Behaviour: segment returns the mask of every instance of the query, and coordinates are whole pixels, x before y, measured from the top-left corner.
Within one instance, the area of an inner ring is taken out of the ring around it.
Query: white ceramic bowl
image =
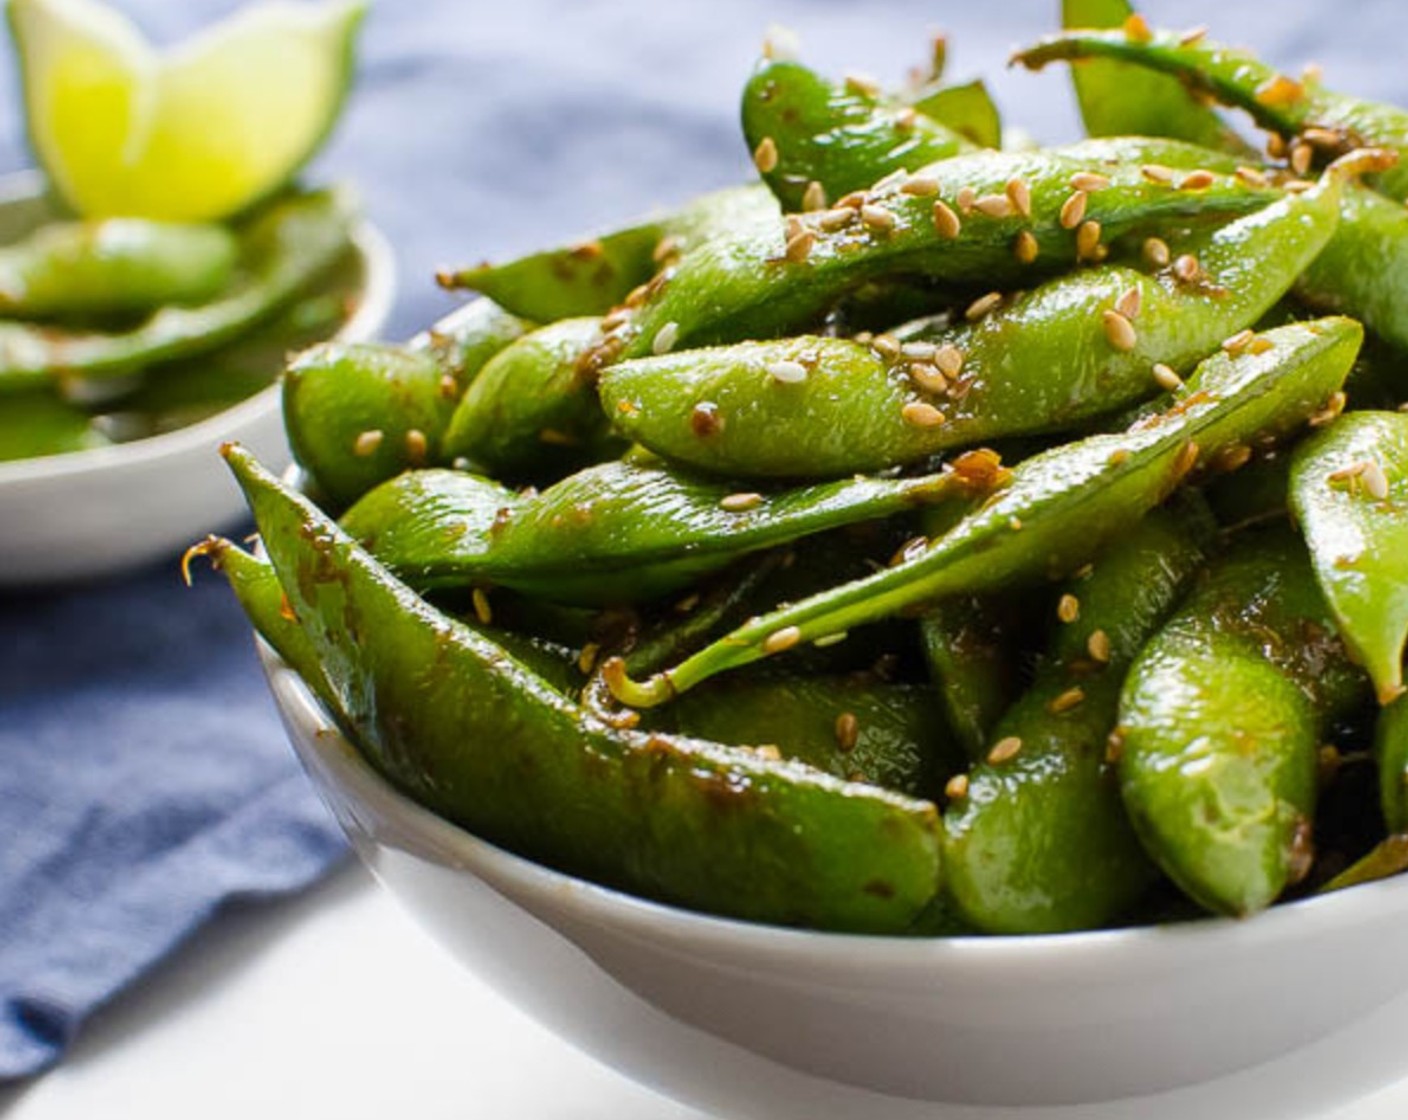
[[[372,873],[449,949],[502,993],[571,1043],[640,1082],[731,1120],[914,1120],[935,1115],[934,1101],[1059,1105],[1141,1095],[1202,1081],[1276,1057],[1360,1018],[1408,987],[1408,956],[1401,948],[1408,917],[1408,878],[1386,881],[1279,908],[1244,922],[1210,920],[1176,926],[1054,936],[920,940],[812,933],[719,919],[642,900],[544,868],[476,838],[399,795],[365,763],[298,677],[261,643],[266,672],[291,740],[308,773]],[[1301,1115],[1289,1104],[1275,1116]]]
[[[109,575],[166,556],[174,556],[200,536],[231,526],[248,516],[243,500],[216,451],[223,441],[239,441],[257,454],[263,463],[282,468],[290,459],[282,422],[279,388],[276,384],[213,416],[168,433],[84,451],[0,463],[0,586],[40,584]],[[375,338],[389,316],[396,285],[394,252],[384,238],[370,223],[359,221],[352,235],[365,277],[356,308],[334,336],[348,341]],[[37,194],[39,177],[28,173],[0,179],[0,199],[9,200]]]

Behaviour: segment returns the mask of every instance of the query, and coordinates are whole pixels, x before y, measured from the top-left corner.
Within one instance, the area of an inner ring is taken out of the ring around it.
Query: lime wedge
[[[239,211],[283,185],[318,148],[337,119],[351,82],[356,31],[365,12],[364,0],[311,3],[271,2],[250,7],[167,53],[158,52],[126,18],[96,0],[10,0],[8,15],[19,53],[30,137],[37,159],[67,203],[84,216],[129,215],[180,221],[219,220]]]

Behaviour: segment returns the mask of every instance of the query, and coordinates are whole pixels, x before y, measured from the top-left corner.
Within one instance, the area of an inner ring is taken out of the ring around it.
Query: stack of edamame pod
[[[285,421],[309,485],[292,491],[236,447],[225,450],[260,525],[267,561],[219,539],[205,542],[259,630],[304,677],[375,767],[409,795],[487,839],[557,868],[686,907],[770,923],[893,934],[1042,933],[1217,914],[1233,916],[1402,869],[1408,823],[1408,712],[1399,699],[1408,611],[1408,358],[1408,310],[1407,112],[1352,99],[1187,34],[1154,32],[1120,0],[1067,0],[1066,31],[1016,56],[1030,65],[1071,57],[1091,138],[1064,147],[1007,149],[982,84],[947,85],[940,70],[895,96],[858,77],[834,83],[770,49],[744,89],[742,124],[762,182],[703,197],[678,213],[578,244],[441,277],[484,296],[407,346],[326,345],[298,356],[285,375]],[[1264,157],[1207,106],[1209,97],[1243,107],[1270,133]]]

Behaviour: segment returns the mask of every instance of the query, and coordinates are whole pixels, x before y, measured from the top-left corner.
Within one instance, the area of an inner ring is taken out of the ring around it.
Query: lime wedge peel
[[[19,56],[31,145],[39,162],[64,200],[82,216],[128,215],[170,220],[219,220],[239,212],[286,183],[322,144],[339,116],[354,74],[356,34],[367,9],[364,0],[300,3],[277,0],[247,8],[169,51],[157,51],[130,21],[98,0],[10,0],[7,13]]]

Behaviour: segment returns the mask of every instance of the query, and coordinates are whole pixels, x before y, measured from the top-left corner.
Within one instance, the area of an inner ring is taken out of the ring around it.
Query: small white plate
[[[247,516],[245,504],[216,450],[223,441],[238,441],[251,449],[264,463],[281,469],[290,459],[283,428],[279,388],[276,384],[217,414],[172,432],[94,449],[0,463],[0,586],[34,585],[109,575],[166,556],[173,557],[204,534],[230,527]],[[343,341],[365,340],[377,336],[390,313],[396,286],[394,253],[382,234],[365,220],[357,222],[351,235],[365,276],[355,310],[333,337]],[[27,195],[35,198],[37,216],[45,213],[37,174],[25,173],[0,179],[0,200],[13,202]]]

